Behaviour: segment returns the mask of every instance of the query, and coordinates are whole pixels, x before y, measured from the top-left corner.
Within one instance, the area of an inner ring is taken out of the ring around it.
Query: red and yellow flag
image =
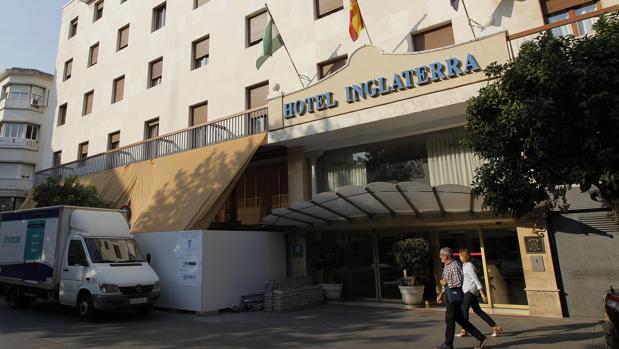
[[[358,4],[357,0],[351,0],[350,5],[350,16],[349,33],[353,41],[356,41],[358,38],[360,33],[365,27],[364,21]]]

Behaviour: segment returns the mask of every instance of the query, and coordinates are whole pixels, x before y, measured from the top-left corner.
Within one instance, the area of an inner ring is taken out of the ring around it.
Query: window
[[[208,2],[210,1],[208,0],[194,0],[194,9],[195,9],[207,3]]]
[[[84,94],[83,105],[83,109],[82,116],[88,115],[88,114],[92,113],[93,108],[94,96],[94,90]]]
[[[321,18],[333,13],[334,13],[343,9],[343,0],[315,0],[316,18]]]
[[[123,75],[113,81],[112,102],[112,104],[123,100],[124,96],[124,94],[125,76]]]
[[[149,63],[149,81],[148,88],[153,87],[158,85],[161,84],[162,80],[162,76],[163,58],[160,58],[156,60]]]
[[[118,131],[108,134],[108,145],[107,149],[109,150],[118,149],[120,144],[120,131]]]
[[[102,0],[98,2],[94,6],[93,21],[94,22],[102,18],[103,14],[104,1]]]
[[[204,102],[190,107],[190,126],[193,126],[201,124],[206,123],[208,119],[208,102]]]
[[[40,127],[36,125],[26,124],[25,131],[25,136],[24,138],[32,140],[38,140],[39,128]]]
[[[1,130],[0,134],[2,137],[15,138],[22,138],[24,130],[25,124],[19,123],[3,123],[1,126]]]
[[[57,126],[61,126],[65,124],[66,123],[67,107],[67,105],[69,104],[65,103],[61,105],[60,105],[58,110],[57,125]]]
[[[454,44],[454,39],[452,27],[451,23],[449,24],[433,28],[428,30],[413,34],[412,36],[413,46],[414,51],[421,51],[433,49],[442,47]]]
[[[206,65],[209,59],[209,53],[210,39],[208,36],[197,40],[192,43],[192,55],[193,59],[192,65],[192,69],[196,69]]]
[[[70,22],[69,29],[69,39],[73,37],[77,34],[78,24],[78,17],[76,17]]]
[[[68,266],[88,266],[87,259],[81,241],[77,240],[71,240],[69,247],[68,254],[67,263],[68,261]]]
[[[246,88],[246,109],[253,109],[267,104],[268,89],[269,83],[266,81]]]
[[[153,32],[165,26],[166,14],[166,4],[164,1],[164,3],[158,6],[153,9],[152,30]]]
[[[326,61],[324,62],[318,63],[318,72],[319,80],[324,78],[333,73],[342,67],[346,65],[348,56],[341,56]]]
[[[542,0],[542,9],[545,16],[545,20],[549,24],[577,17],[597,10],[597,6],[595,1],[587,0]],[[592,32],[592,26],[598,19],[594,17],[550,29],[553,36],[564,36],[569,35],[582,36]]]
[[[266,9],[256,14],[246,18],[247,36],[247,47],[253,46],[261,41],[263,37],[266,28],[268,17]]]
[[[129,29],[130,25],[128,23],[127,25],[118,30],[117,47],[117,51],[121,50],[126,47],[128,46],[129,34]]]
[[[99,43],[97,43],[90,47],[88,63],[88,67],[95,65],[98,61]]]
[[[67,80],[71,78],[72,70],[73,59],[70,59],[64,63],[64,69],[63,80]]]
[[[145,122],[145,140],[151,139],[159,136],[159,118],[157,118]]]
[[[61,164],[62,151],[57,151],[53,153],[53,160],[52,167],[59,167]]]
[[[120,3],[122,4],[126,2],[126,0],[121,0]]]
[[[82,160],[88,157],[88,153],[89,143],[87,142],[82,142],[84,143],[80,143],[78,147],[78,160]]]

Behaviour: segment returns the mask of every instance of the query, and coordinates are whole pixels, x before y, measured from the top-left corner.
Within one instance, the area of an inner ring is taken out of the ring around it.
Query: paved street
[[[141,318],[130,313],[107,314],[97,323],[92,324],[80,323],[72,309],[48,303],[38,303],[27,310],[15,311],[2,302],[0,306],[0,348],[22,349],[27,348],[268,348],[432,348],[441,341],[441,336],[444,329],[441,312],[331,305],[285,314],[263,312],[235,314],[229,313],[199,317],[187,314],[156,311],[149,317]],[[541,348],[582,349],[604,348],[601,324],[594,320],[577,321],[523,317],[494,316],[506,329],[505,335],[490,341],[490,348]],[[456,339],[456,348],[472,348],[473,338]],[[473,317],[475,323],[487,332],[489,327],[482,327],[478,320]]]

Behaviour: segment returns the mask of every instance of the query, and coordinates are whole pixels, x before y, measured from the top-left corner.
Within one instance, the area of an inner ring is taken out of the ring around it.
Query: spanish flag
[[[350,16],[349,33],[353,41],[356,41],[358,38],[360,33],[365,27],[364,21],[358,4],[357,0],[351,0],[350,5]]]

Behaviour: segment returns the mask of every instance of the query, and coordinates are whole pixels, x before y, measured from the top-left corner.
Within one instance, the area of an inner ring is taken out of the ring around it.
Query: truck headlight
[[[117,285],[109,284],[99,284],[99,286],[100,290],[104,293],[122,293]]]
[[[158,290],[156,291],[160,290],[160,284],[158,280],[153,286],[153,290]]]

